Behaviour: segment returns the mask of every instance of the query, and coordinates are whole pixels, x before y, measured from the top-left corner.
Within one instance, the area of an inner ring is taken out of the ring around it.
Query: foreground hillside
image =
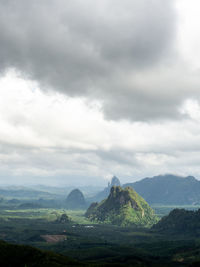
[[[101,222],[106,223],[110,223],[115,225],[128,226],[126,225],[146,226],[150,226],[156,223],[157,219],[154,212],[144,199],[140,196],[130,187],[124,189],[119,186],[113,186],[110,191],[108,198],[99,203],[92,203],[88,209],[86,213],[86,217],[93,221]]]
[[[150,178],[146,178],[134,183],[130,183],[123,185],[123,187],[130,186],[134,188],[138,194],[139,194],[150,204],[174,205],[192,205],[200,203],[200,181],[191,176],[186,177],[182,177],[173,175],[160,175]]]
[[[23,245],[15,245],[0,241],[0,266],[5,267],[54,267],[77,266],[98,267],[115,266],[119,266],[152,267],[156,266],[159,267],[171,267],[180,266],[172,262],[167,259],[161,259],[157,257],[141,253],[136,249],[124,247],[118,247],[116,251],[116,247],[109,247],[106,252],[105,249],[98,251],[98,248],[93,247],[94,254],[90,249],[86,250],[80,252],[87,255],[93,253],[93,259],[88,262],[84,260],[80,262],[81,261],[74,260],[62,255],[49,251],[44,251],[29,246]],[[114,251],[116,255],[112,255]]]
[[[79,266],[83,266],[83,265],[76,261],[68,258],[68,257],[57,254],[52,252],[46,251],[42,251],[38,249],[32,247],[21,245],[17,245],[9,244],[3,241],[0,241],[0,266],[2,266],[7,267],[5,266],[14,267],[25,267],[23,266],[32,267],[52,267]]]

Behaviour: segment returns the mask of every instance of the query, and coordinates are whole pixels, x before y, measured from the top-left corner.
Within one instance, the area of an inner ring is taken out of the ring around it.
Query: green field
[[[91,222],[85,218],[84,213],[86,212],[83,210],[71,210],[59,209],[43,208],[41,209],[10,209],[0,210],[0,218],[6,220],[13,218],[14,219],[39,219],[43,219],[49,221],[54,221],[60,217],[63,213],[67,213],[68,216],[76,223],[87,224],[91,224]]]

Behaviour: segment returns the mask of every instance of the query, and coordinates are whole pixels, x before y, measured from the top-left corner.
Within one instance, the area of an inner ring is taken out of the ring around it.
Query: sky
[[[34,1],[20,0],[16,1],[0,0],[0,184],[39,184],[62,185],[105,185],[114,174],[124,183],[160,174],[172,173],[183,176],[192,175],[200,180],[200,19],[199,14],[200,4],[198,0],[100,0],[52,0]]]

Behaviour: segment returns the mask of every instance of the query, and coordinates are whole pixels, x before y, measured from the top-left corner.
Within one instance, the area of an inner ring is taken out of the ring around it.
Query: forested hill
[[[88,209],[86,213],[86,217],[93,221],[108,223],[115,225],[126,226],[132,225],[139,226],[150,226],[157,222],[157,219],[154,212],[145,200],[140,196],[130,187],[123,188],[119,186],[113,186],[110,191],[109,196],[104,200],[99,203],[92,203]]]
[[[145,178],[137,182],[132,183],[128,183],[122,186],[124,187],[131,186],[139,194],[150,204],[178,205],[191,205],[200,204],[200,182],[192,176],[184,177],[177,176],[173,175],[158,175],[160,176],[155,176],[151,178]]]
[[[170,233],[178,235],[187,235],[195,237],[200,236],[200,209],[196,211],[191,211],[183,209],[174,209],[174,210],[170,212],[168,216],[163,217],[158,223],[153,226],[153,229],[157,231],[161,232],[164,234],[170,234]]]

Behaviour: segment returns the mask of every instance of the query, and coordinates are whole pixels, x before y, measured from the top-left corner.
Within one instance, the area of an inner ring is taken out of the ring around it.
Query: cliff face
[[[130,225],[145,226],[150,226],[156,223],[157,219],[154,212],[144,199],[135,192],[132,188],[128,187],[124,189],[119,186],[113,186],[110,191],[108,198],[99,203],[92,203],[88,210],[87,209],[86,215],[90,220],[95,221],[114,224],[124,226]]]

